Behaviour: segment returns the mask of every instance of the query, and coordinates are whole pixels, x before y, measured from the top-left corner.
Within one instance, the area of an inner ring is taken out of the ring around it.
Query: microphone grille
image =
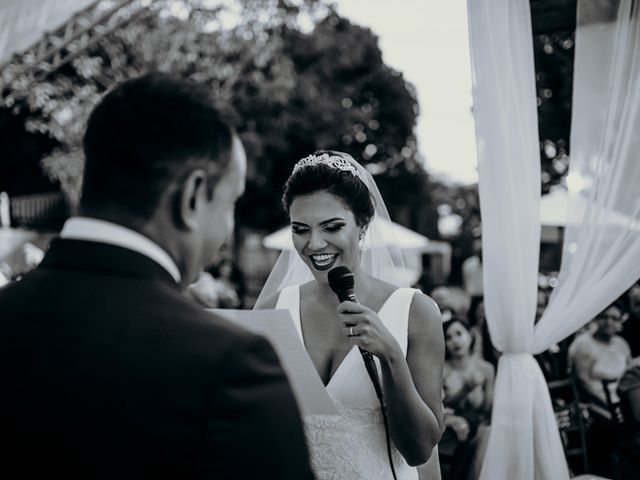
[[[354,276],[348,267],[343,266],[339,266],[332,269],[328,272],[328,280],[330,288],[335,292],[342,291],[354,288],[355,283]]]

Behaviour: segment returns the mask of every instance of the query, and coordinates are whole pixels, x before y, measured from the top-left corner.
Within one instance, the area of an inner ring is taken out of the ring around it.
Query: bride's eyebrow
[[[344,223],[344,219],[340,217],[333,217],[333,218],[326,220],[323,221],[318,224],[323,225],[324,225],[337,221],[343,221]]]
[[[319,222],[319,225],[323,226],[330,223],[336,222],[337,221],[342,222],[346,221],[341,217],[332,217],[332,218]],[[308,227],[308,225],[302,222],[296,221],[292,221],[290,226]]]

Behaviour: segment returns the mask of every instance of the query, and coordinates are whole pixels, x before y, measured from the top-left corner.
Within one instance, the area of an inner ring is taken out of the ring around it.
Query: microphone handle
[[[382,391],[377,368],[372,354],[361,347],[358,347],[364,362],[365,367],[374,387],[377,397],[382,401]],[[355,303],[359,303],[354,292],[351,289],[344,292],[340,292],[339,299],[341,301],[351,301]]]

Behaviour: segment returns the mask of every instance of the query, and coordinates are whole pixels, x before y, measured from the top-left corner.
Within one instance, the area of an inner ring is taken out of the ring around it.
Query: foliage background
[[[453,283],[459,281],[459,264],[470,252],[472,239],[481,233],[477,187],[451,184],[428,175],[417,149],[414,129],[419,109],[414,88],[399,72],[384,64],[375,33],[340,17],[328,0],[157,0],[137,11],[135,20],[105,34],[70,63],[33,84],[13,82],[10,96],[0,99],[0,139],[3,145],[1,189],[15,195],[61,188],[72,206],[77,203],[82,169],[81,136],[88,115],[103,93],[117,82],[153,70],[170,71],[208,85],[214,95],[231,103],[241,120],[239,131],[248,154],[249,166],[246,194],[238,205],[238,227],[268,232],[287,222],[279,201],[282,186],[295,161],[319,148],[345,150],[364,163],[376,177],[393,219],[432,238],[439,239],[438,218],[451,215],[461,217],[461,229],[446,239],[453,244]],[[534,36],[538,92],[542,188],[543,192],[564,181],[569,161],[569,135],[573,49],[573,31]],[[20,65],[4,66],[2,74]],[[72,42],[66,49],[77,48]]]

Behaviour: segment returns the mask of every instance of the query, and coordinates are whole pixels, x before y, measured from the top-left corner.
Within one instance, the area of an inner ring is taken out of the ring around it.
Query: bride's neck
[[[364,296],[365,292],[367,292],[371,285],[371,277],[365,273],[360,269],[353,271],[355,284],[355,288],[354,288],[357,298]],[[338,304],[336,293],[331,288],[328,283],[322,282],[316,282],[315,293],[318,299],[318,300]]]

